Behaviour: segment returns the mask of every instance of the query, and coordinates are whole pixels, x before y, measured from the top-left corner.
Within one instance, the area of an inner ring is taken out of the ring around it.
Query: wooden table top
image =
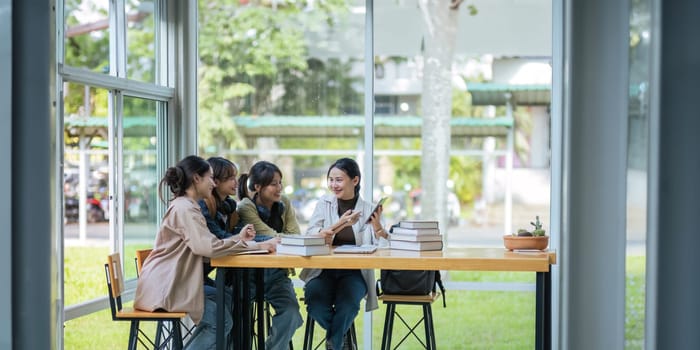
[[[384,249],[379,249],[371,254],[336,254],[304,257],[300,256],[271,254],[232,255],[211,259],[211,265],[215,267],[299,268],[367,269],[371,268],[413,270],[427,270],[500,271],[516,271],[549,272],[551,264],[556,264],[556,253],[550,250],[542,251],[509,251],[503,248],[478,248],[448,248],[442,251],[411,251]]]

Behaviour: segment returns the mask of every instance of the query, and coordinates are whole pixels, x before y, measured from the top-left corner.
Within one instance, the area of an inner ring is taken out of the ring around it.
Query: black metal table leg
[[[551,349],[551,274],[548,270],[547,272],[537,272],[536,281],[536,333],[535,337],[536,341],[535,348],[547,350]]]
[[[217,312],[216,319],[217,325],[224,325],[224,312],[228,312],[225,309],[224,295],[226,269],[221,267],[217,268],[216,277],[216,300]],[[216,350],[224,350],[226,341],[224,331],[224,327],[220,326],[216,326]]]
[[[265,329],[266,331],[265,322],[264,293],[265,286],[264,285],[264,270],[260,268],[254,270],[255,275],[255,279],[256,291],[255,301],[257,305],[257,326],[258,330],[257,334],[258,350],[265,350]]]
[[[238,284],[239,288],[239,301],[241,308],[241,325],[239,337],[240,337],[240,346],[235,348],[237,349],[252,350],[252,339],[251,335],[252,329],[252,316],[250,300],[251,300],[249,287],[250,275],[250,269],[241,269],[242,274],[240,283]]]
[[[250,335],[250,313],[248,284],[248,272],[244,269],[237,268],[233,270],[233,315],[234,315],[232,332],[231,336],[234,349],[239,349],[243,350],[251,348]]]
[[[432,308],[431,304],[427,303],[423,305],[424,313],[424,325],[426,329],[426,343],[430,350],[436,350],[436,339],[434,330],[434,326],[432,312]]]
[[[396,305],[393,303],[384,303],[387,305],[386,311],[385,322],[382,340],[382,344],[381,346],[382,350],[386,350],[391,349],[391,340],[393,332],[393,326],[394,322],[395,310]]]

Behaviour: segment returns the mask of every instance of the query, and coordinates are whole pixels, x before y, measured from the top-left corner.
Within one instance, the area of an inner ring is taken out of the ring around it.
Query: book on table
[[[308,256],[323,255],[331,255],[331,250],[330,246],[326,245],[299,245],[277,244],[277,254],[288,255]]]
[[[443,249],[443,242],[441,241],[412,242],[408,241],[390,240],[390,248],[393,249],[403,250],[420,251],[438,251]]]
[[[270,253],[268,250],[264,249],[257,249],[255,250],[251,250],[239,251],[232,254],[233,255],[242,255],[261,254],[266,254]]]
[[[325,245],[325,239],[323,236],[311,235],[307,236],[301,235],[290,235],[286,234],[281,236],[280,244],[291,245],[307,246],[316,245]]]
[[[427,234],[423,235],[409,234],[401,234],[393,233],[390,237],[390,241],[402,241],[415,242],[442,241],[443,236],[440,234]]]
[[[371,245],[340,245],[333,249],[334,253],[349,253],[366,254],[370,254],[376,251],[377,246]]]
[[[391,232],[393,234],[416,235],[434,235],[440,233],[439,228],[407,228],[398,226],[396,227],[392,227]]]
[[[432,228],[436,229],[439,227],[438,222],[439,221],[431,220],[403,220],[399,222],[399,227],[404,228],[410,228],[414,229],[419,228]]]

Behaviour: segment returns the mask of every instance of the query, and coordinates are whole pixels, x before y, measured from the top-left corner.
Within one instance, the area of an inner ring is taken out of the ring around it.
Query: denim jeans
[[[305,286],[305,298],[309,315],[322,327],[326,330],[326,340],[331,343],[334,349],[342,349],[344,335],[350,327],[359,311],[360,302],[367,292],[367,287],[361,274],[360,270],[335,270],[325,269],[320,276],[307,282]]]
[[[264,300],[268,302],[275,311],[271,321],[271,328],[265,344],[267,349],[273,350],[286,349],[296,330],[304,323],[299,310],[299,306],[292,282],[288,276],[287,269],[269,268],[264,270]],[[253,281],[251,287],[251,294],[255,296],[255,285]]]
[[[216,304],[216,288],[205,284],[204,289],[205,298],[204,305],[204,311],[202,319],[196,328],[191,338],[185,347],[185,349],[199,350],[216,349],[216,315],[217,311]],[[224,327],[227,338],[232,328],[232,317],[230,312],[224,312],[225,321]],[[225,310],[231,310],[230,302],[232,299],[230,289],[226,289],[224,298],[225,302]]]

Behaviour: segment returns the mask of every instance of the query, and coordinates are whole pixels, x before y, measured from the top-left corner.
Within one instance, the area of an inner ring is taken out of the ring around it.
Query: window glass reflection
[[[84,68],[103,73],[109,73],[109,1],[105,0],[65,1],[64,21],[65,25],[64,34],[65,56],[65,63],[71,66]]]
[[[124,254],[125,260],[132,261],[137,249],[151,248],[160,222],[160,215],[157,209],[157,188],[160,178],[156,170],[158,156],[156,146],[158,142],[156,131],[158,102],[127,96],[124,98],[123,119],[123,165],[124,241]],[[135,270],[125,270],[125,278],[136,277]]]
[[[125,5],[127,28],[126,34],[127,52],[127,78],[148,82],[154,82],[156,69],[155,64],[155,46],[156,40],[155,35],[154,10],[154,1],[129,0]]]
[[[94,254],[98,251],[107,251],[106,247],[96,247],[94,242],[107,242],[109,235],[109,191],[108,187],[109,173],[109,157],[107,141],[108,91],[80,84],[66,83],[64,87],[64,173],[63,177],[64,233],[64,280],[65,306],[73,305],[104,295],[104,276],[95,273],[94,267],[104,264],[104,255]]]
[[[627,223],[626,286],[625,349],[644,349],[644,342],[646,272],[647,174],[648,168],[647,161],[649,153],[648,138],[649,116],[649,93],[648,89],[650,76],[649,64],[651,56],[651,23],[650,0],[631,2],[630,21],[630,71],[629,104],[628,125],[629,129],[628,142],[627,186]]]
[[[375,156],[377,192],[396,198],[388,203],[392,210],[385,211],[394,221],[405,218],[440,218],[449,245],[473,244],[502,246],[502,234],[521,228],[529,229],[536,216],[549,224],[550,170],[549,108],[551,91],[550,43],[551,29],[536,25],[540,20],[550,24],[551,9],[548,4],[520,4],[513,8],[505,8],[496,4],[462,4],[452,9],[439,3],[427,4],[411,1],[375,2],[375,120]],[[509,20],[509,25],[492,31],[478,30],[483,23],[504,23]]]

